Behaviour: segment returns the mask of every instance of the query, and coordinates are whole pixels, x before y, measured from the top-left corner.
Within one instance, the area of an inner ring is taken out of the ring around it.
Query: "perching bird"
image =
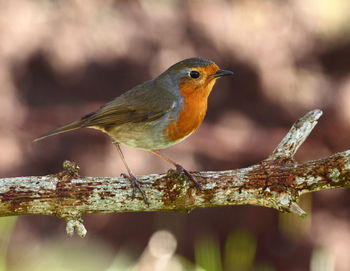
[[[123,144],[132,147],[149,151],[175,166],[177,170],[186,174],[192,181],[196,182],[190,173],[178,164],[162,154],[157,150],[169,147],[180,142],[189,136],[201,125],[207,110],[208,97],[217,79],[223,76],[232,75],[232,71],[222,70],[212,61],[201,58],[189,58],[176,63],[154,79],[138,85],[111,101],[103,105],[99,109],[84,116],[80,119],[67,124],[37,138],[33,141],[38,141],[50,136],[80,128],[93,128],[108,134],[112,139],[118,150],[129,175],[123,175],[131,181],[132,185],[142,193],[143,199],[147,202],[145,194],[136,178],[132,173],[125,160],[119,144]]]

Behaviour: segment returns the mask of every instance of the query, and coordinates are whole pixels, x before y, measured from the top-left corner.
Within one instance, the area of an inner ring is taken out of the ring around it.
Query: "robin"
[[[128,175],[122,174],[122,176],[128,178],[134,188],[133,197],[136,189],[140,191],[145,202],[147,203],[146,196],[139,183],[127,164],[119,144],[149,151],[173,165],[178,173],[183,173],[198,186],[198,181],[183,167],[158,151],[176,144],[188,137],[200,126],[206,114],[208,97],[217,79],[223,76],[232,75],[232,71],[222,70],[212,61],[201,58],[189,58],[176,63],[154,79],[138,85],[111,101],[103,105],[99,109],[84,116],[80,119],[69,123],[37,138],[33,141],[38,141],[50,136],[82,128],[91,128],[99,130],[109,135],[117,149],[127,170]]]

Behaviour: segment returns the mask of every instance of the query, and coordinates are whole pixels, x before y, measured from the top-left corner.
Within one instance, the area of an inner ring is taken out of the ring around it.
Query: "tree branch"
[[[201,184],[201,189],[194,188],[192,182],[186,181],[186,177],[170,171],[166,174],[155,174],[139,177],[140,181],[150,204],[146,205],[139,193],[132,199],[132,187],[127,179],[121,178],[99,177],[83,177],[78,174],[79,167],[73,163],[66,161],[62,172],[46,176],[5,178],[0,179],[0,216],[21,215],[32,215],[36,214],[56,216],[67,220],[67,232],[70,236],[75,232],[81,236],[85,236],[86,230],[82,222],[82,215],[89,213],[133,212],[144,211],[183,211],[188,212],[195,208],[201,208],[219,206],[250,204],[273,208],[285,212],[292,212],[304,217],[306,213],[296,204],[301,194],[327,189],[345,187],[350,187],[350,150],[343,152],[318,160],[301,163],[296,162],[293,157],[297,150],[305,140],[317,123],[322,113],[319,109],[310,112],[296,122],[282,141],[268,158],[252,166],[241,169],[221,171],[194,172],[193,174]]]

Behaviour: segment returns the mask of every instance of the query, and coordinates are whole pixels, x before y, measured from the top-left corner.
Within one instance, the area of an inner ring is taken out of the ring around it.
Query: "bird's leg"
[[[200,188],[200,184],[193,175],[182,166],[171,159],[160,152],[156,150],[151,150],[151,152],[160,158],[175,166],[177,174],[184,174],[194,183],[197,188]]]
[[[149,203],[147,199],[146,195],[139,182],[132,172],[127,164],[119,143],[115,142],[112,143],[117,147],[117,149],[119,154],[121,158],[126,169],[127,169],[128,175],[123,173],[120,175],[125,178],[126,178],[130,181],[133,188],[132,196],[134,199],[135,195],[135,191],[136,189],[139,190],[145,203],[148,205]]]

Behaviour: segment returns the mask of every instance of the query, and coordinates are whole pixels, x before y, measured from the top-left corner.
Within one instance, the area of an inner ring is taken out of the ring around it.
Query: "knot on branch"
[[[79,177],[79,173],[80,167],[74,162],[68,161],[70,160],[65,160],[63,163],[63,169],[64,169],[61,173],[65,175],[67,175],[73,178],[78,177]]]
[[[74,162],[68,161],[70,160],[65,160],[63,163],[63,170],[60,172],[52,174],[49,176],[56,177],[59,179],[59,183],[61,182],[66,183],[70,181],[71,179],[80,177],[79,173],[80,167]]]
[[[66,223],[67,221],[66,227],[66,231],[68,236],[73,236],[74,234],[74,232],[79,236],[82,238],[86,236],[87,232],[87,231],[84,225],[83,226],[83,222],[82,218],[66,218]]]

